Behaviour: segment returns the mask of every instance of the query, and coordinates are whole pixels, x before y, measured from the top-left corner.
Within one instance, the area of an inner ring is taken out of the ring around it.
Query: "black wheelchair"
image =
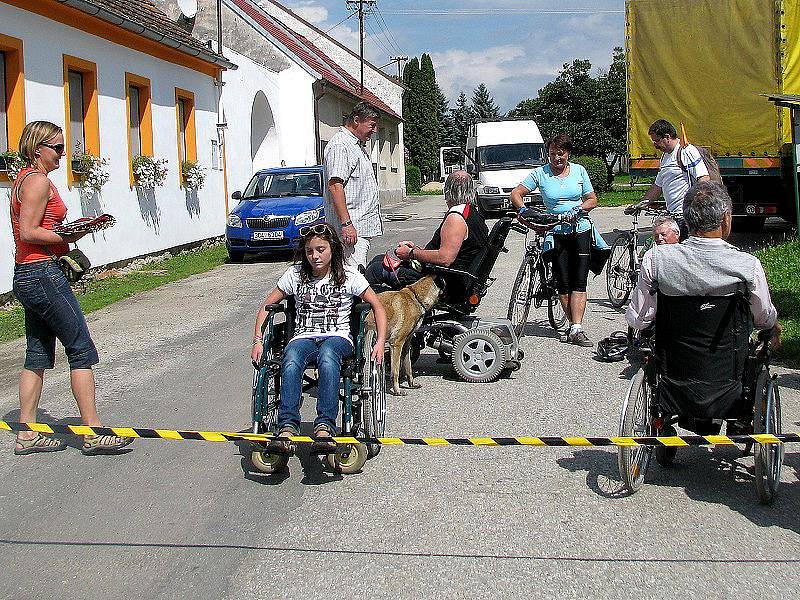
[[[469,382],[484,383],[495,381],[504,371],[519,370],[523,354],[510,319],[474,315],[488,290],[495,280],[490,275],[500,254],[508,251],[505,247],[505,241],[515,221],[512,217],[503,217],[495,223],[490,233],[485,249],[475,257],[467,270],[461,270],[425,264],[423,274],[434,276],[438,282],[444,282],[445,292],[437,305],[426,314],[412,339],[411,354],[413,362],[417,359],[422,349],[427,346],[437,350],[442,358],[450,361],[461,379]]]
[[[773,330],[764,330],[753,335],[748,304],[741,295],[721,297],[671,298],[659,293],[656,329],[643,332],[638,345],[644,364],[633,378],[624,399],[620,416],[619,432],[622,437],[677,436],[675,424],[705,437],[717,435],[725,421],[727,435],[762,434],[767,436],[781,434],[781,407],[777,376],[770,373],[770,343]],[[663,467],[671,466],[683,441],[676,438],[656,446],[632,445],[618,447],[618,470],[628,493],[634,493],[642,487],[652,456]],[[743,454],[754,451],[755,481],[758,498],[762,504],[772,504],[779,488],[784,451],[783,443],[745,443]]]
[[[362,437],[375,438],[384,436],[386,421],[385,366],[372,360],[371,354],[377,335],[376,331],[366,328],[365,321],[372,307],[367,303],[356,303],[352,309],[350,323],[352,337],[354,341],[354,353],[343,361],[341,372],[340,396],[341,402],[339,437]],[[295,303],[291,298],[281,303],[267,307],[267,317],[262,328],[263,353],[260,362],[254,365],[252,396],[252,432],[258,434],[276,434],[280,396],[282,358],[286,344],[293,338]],[[326,455],[328,465],[338,473],[349,474],[360,472],[367,460],[379,454],[380,445],[354,443],[337,443],[335,451]],[[271,475],[286,468],[291,453],[273,453],[265,443],[253,443],[251,449],[251,463],[256,470]],[[302,387],[304,397],[317,385],[316,379],[306,371]]]

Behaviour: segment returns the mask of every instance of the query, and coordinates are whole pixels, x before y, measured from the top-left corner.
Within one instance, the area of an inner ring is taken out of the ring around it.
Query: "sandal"
[[[28,440],[17,438],[15,442],[19,447],[15,445],[14,452],[15,455],[24,455],[36,453],[60,451],[66,449],[67,444],[61,440],[54,439],[54,438],[37,433],[36,437]]]
[[[110,435],[100,435],[85,438],[81,451],[85,456],[100,455],[111,455],[120,453],[121,450],[133,442],[135,438]]]
[[[314,431],[315,438],[311,446],[310,452],[313,454],[330,454],[336,451],[337,446],[336,442],[331,439],[335,435],[326,427],[320,427]]]
[[[295,450],[296,446],[288,437],[299,435],[296,431],[287,428],[282,430],[273,438],[267,443],[267,448],[270,453],[285,455],[292,454]]]

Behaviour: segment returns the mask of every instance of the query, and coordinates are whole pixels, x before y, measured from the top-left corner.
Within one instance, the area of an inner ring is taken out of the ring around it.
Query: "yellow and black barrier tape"
[[[800,435],[796,433],[736,435],[731,436],[715,435],[702,436],[694,435],[655,437],[575,437],[545,436],[448,438],[432,437],[360,437],[338,436],[332,440],[340,444],[354,444],[359,443],[385,445],[442,446],[487,446],[492,447],[509,446],[560,447],[609,447],[656,446],[677,447],[730,445],[751,443],[770,444],[800,443]],[[32,431],[47,434],[86,436],[91,435],[112,435],[136,438],[212,442],[248,441],[253,442],[268,442],[275,437],[271,434],[257,434],[244,432],[198,431],[120,427],[91,427],[78,425],[8,422],[0,420],[0,430],[13,431]],[[288,438],[294,443],[309,444],[315,441],[314,437],[301,435]]]

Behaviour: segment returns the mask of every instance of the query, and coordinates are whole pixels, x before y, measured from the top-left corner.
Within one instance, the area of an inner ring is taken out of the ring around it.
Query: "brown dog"
[[[399,385],[401,361],[410,388],[416,389],[421,387],[414,382],[411,360],[411,336],[418,328],[426,312],[430,311],[439,299],[441,291],[431,276],[427,276],[398,291],[390,291],[377,294],[386,312],[387,322],[387,341],[390,346],[392,381],[391,394],[398,396],[406,395]],[[374,318],[371,313],[367,319],[367,327],[375,330]]]

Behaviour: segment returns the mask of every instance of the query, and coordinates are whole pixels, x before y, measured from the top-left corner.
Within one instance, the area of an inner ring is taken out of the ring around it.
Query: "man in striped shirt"
[[[326,219],[338,233],[344,245],[346,261],[353,267],[365,267],[371,239],[382,234],[383,230],[379,201],[378,187],[372,163],[364,146],[376,131],[379,114],[376,109],[366,102],[361,102],[354,107],[345,124],[331,139],[325,148],[323,162],[326,185],[325,192],[325,211]]]

